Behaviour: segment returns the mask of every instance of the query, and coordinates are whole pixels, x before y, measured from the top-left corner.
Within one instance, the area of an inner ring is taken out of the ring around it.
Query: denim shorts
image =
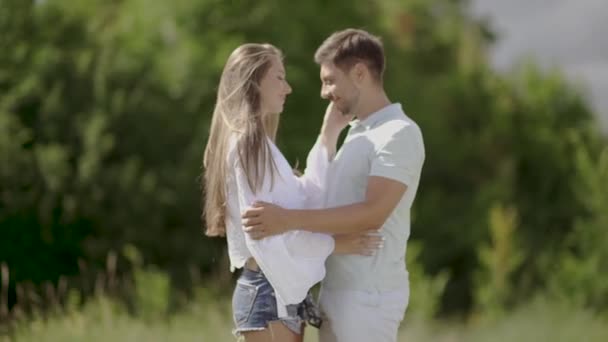
[[[278,318],[277,304],[274,290],[262,271],[253,271],[245,268],[237,281],[232,300],[233,317],[236,327],[232,332],[238,337],[242,332],[263,330],[267,328],[269,323],[273,321],[280,321],[292,331],[297,334],[302,334],[304,320],[297,313],[298,305],[288,305],[287,310],[289,317]]]

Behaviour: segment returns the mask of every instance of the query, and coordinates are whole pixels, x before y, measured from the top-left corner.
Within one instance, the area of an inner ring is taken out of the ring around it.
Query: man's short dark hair
[[[385,68],[385,58],[383,45],[381,39],[363,30],[349,28],[341,31],[335,32],[326,39],[317,50],[314,57],[316,63],[321,64],[331,62],[347,73],[355,64],[361,62],[365,64],[377,81],[382,81]]]

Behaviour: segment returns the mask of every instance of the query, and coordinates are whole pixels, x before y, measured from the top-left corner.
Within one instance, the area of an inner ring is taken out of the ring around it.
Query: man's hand
[[[270,203],[262,202],[256,202],[243,213],[242,220],[243,229],[249,234],[252,239],[257,240],[282,233],[288,230],[289,225],[288,218],[288,210]]]

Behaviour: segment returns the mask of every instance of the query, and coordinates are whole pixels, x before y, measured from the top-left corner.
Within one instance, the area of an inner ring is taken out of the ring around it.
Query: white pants
[[[320,307],[324,320],[319,333],[319,342],[396,342],[399,325],[403,319],[409,300],[409,288],[399,291],[384,292],[370,291],[335,290],[322,289],[320,296]]]

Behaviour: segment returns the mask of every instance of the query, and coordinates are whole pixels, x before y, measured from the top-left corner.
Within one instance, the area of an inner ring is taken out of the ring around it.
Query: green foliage
[[[563,249],[565,240],[572,232],[579,217],[584,217],[587,212],[580,201],[574,200],[577,180],[575,146],[567,137],[576,132],[581,138],[583,149],[589,153],[596,153],[599,139],[592,115],[584,105],[581,96],[556,75],[545,76],[532,67],[526,67],[509,79],[499,76],[485,69],[464,72],[448,81],[438,90],[441,100],[433,104],[425,104],[426,116],[420,117],[427,148],[427,158],[415,210],[417,214],[413,232],[414,238],[421,238],[426,244],[439,247],[425,249],[423,256],[426,266],[433,272],[450,264],[451,278],[444,294],[446,309],[472,307],[475,274],[480,262],[478,249],[486,242],[490,233],[485,216],[495,203],[508,203],[518,215],[517,239],[523,259],[510,281],[521,299],[546,287],[546,270],[551,268]]]
[[[426,274],[419,259],[421,251],[421,243],[412,242],[408,244],[407,253],[407,265],[409,274],[410,286],[410,294],[407,312],[407,319],[422,320],[426,321],[431,320],[437,316],[439,312],[441,304],[441,296],[444,290],[449,277],[448,271],[444,271],[434,276],[430,276]]]
[[[104,265],[108,252],[132,244],[140,249],[143,273],[133,277],[156,283],[152,293],[168,291],[168,286],[188,288],[192,269],[226,278],[225,241],[202,238],[199,183],[201,159],[221,69],[230,51],[243,42],[272,42],[285,52],[288,78],[294,89],[285,107],[278,142],[290,162],[303,161],[317,133],[325,105],[319,98],[318,67],[312,61],[313,52],[330,32],[347,27],[361,27],[383,36],[387,57],[386,88],[392,100],[402,102],[406,111],[422,127],[427,155],[413,216],[411,257],[412,309],[426,317],[440,313],[465,313],[476,305],[486,308],[517,304],[546,289],[583,305],[605,310],[607,294],[605,239],[608,185],[605,156],[597,158],[605,145],[580,91],[569,86],[557,72],[541,72],[532,64],[518,66],[508,75],[500,75],[487,66],[485,52],[494,39],[490,27],[469,17],[466,1],[434,0],[325,2],[180,0],[164,2],[137,0],[73,2],[66,0],[0,0],[0,159],[0,261],[9,264],[12,294],[16,283],[31,281],[38,284],[80,272],[78,260],[93,274]],[[153,312],[164,311],[168,303],[149,301],[150,294],[140,293]],[[118,257],[118,273],[131,272],[127,256]],[[169,280],[147,267],[148,263],[168,272]],[[424,296],[442,300],[439,304]]]
[[[479,250],[479,258],[481,265],[478,272],[476,286],[476,303],[479,311],[487,315],[495,315],[507,308],[510,301],[512,302],[514,298],[512,279],[514,272],[521,264],[523,256],[516,240],[517,220],[517,213],[511,208],[498,205],[492,208],[489,214],[489,224],[491,236],[491,244],[482,246]]]
[[[608,307],[608,252],[606,248],[608,241],[608,147],[604,149],[598,156],[592,155],[583,149],[577,150],[577,173],[579,177],[576,194],[587,210],[587,214],[576,222],[575,228],[569,236],[565,243],[565,247],[558,259],[555,267],[551,268],[549,276],[551,280],[550,287],[551,293],[561,301],[568,302],[574,305],[585,306],[604,312]]]
[[[170,297],[170,285],[168,276],[164,273],[154,268],[149,267],[145,269],[135,270],[134,274],[135,284],[136,305],[137,309],[145,319],[150,319],[153,317],[163,317],[168,313]]]
[[[213,84],[199,81],[209,79],[218,72],[217,68],[202,70],[197,65],[215,51],[205,52],[192,35],[177,30],[171,40],[164,36],[174,23],[177,10],[163,5],[151,6],[144,2],[92,2],[74,7],[71,1],[52,1],[37,3],[2,1],[0,12],[13,14],[6,25],[6,50],[11,52],[0,65],[1,74],[0,119],[2,162],[2,200],[0,222],[3,228],[3,238],[0,243],[0,259],[8,261],[16,281],[55,279],[60,274],[73,274],[78,271],[76,264],[78,257],[90,261],[93,267],[100,264],[109,249],[118,249],[127,242],[135,242],[141,246],[147,260],[166,266],[187,260],[208,266],[213,254],[213,245],[200,238],[198,206],[200,197],[196,181],[203,138],[196,130],[201,110],[200,101],[212,97]],[[168,28],[159,31],[158,21],[165,21]],[[22,254],[32,250],[38,251],[25,259]],[[165,48],[158,54],[159,44]]]

